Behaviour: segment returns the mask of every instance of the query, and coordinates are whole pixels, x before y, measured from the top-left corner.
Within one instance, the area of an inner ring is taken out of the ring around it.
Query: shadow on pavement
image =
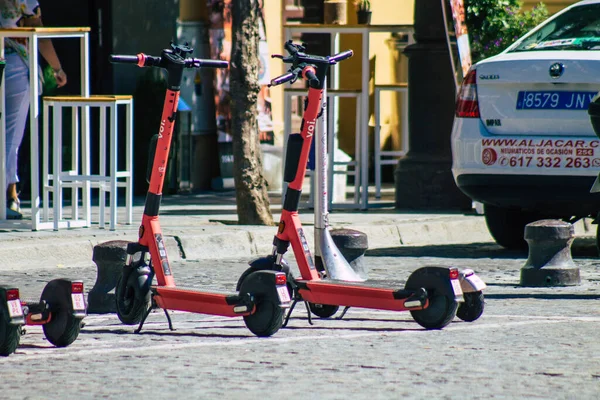
[[[522,251],[505,249],[499,245],[492,242],[482,242],[480,243],[458,244],[426,245],[427,246],[406,246],[390,248],[384,248],[369,250],[364,254],[373,257],[422,257],[457,258],[498,258],[502,259],[527,258],[528,254],[527,250]],[[571,253],[573,258],[598,258],[598,250],[596,247],[596,239],[592,237],[576,238],[571,248]]]

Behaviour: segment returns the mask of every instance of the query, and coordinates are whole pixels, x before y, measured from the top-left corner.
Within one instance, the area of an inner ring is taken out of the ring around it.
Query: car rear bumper
[[[457,186],[468,196],[476,201],[501,207],[534,210],[552,216],[560,217],[596,215],[600,210],[600,193],[589,193],[596,177],[590,176],[546,176],[524,175],[472,174],[463,174],[456,177]]]

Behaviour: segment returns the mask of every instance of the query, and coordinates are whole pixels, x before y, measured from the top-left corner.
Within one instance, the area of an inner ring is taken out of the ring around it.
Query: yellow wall
[[[375,65],[374,72],[376,82],[382,84],[386,83],[405,82],[407,78],[406,58],[391,50],[386,40],[390,38],[390,34],[380,33],[370,35],[370,58]],[[413,24],[414,0],[371,0],[372,8],[372,24]],[[356,52],[354,57],[340,65],[340,86],[344,89],[360,89],[361,66],[360,35],[344,35],[341,40],[341,50],[351,48]],[[267,38],[270,54],[281,54],[283,50],[282,12],[284,0],[264,0],[264,6],[267,28]],[[384,125],[382,131],[382,144],[393,131],[395,147],[399,147],[399,136],[398,129],[400,104],[397,100],[399,96],[392,93],[383,93],[382,98],[381,120]],[[271,88],[273,121],[277,144],[282,144],[283,120],[283,85]],[[341,117],[339,136],[341,149],[354,157],[355,115]],[[284,65],[278,59],[271,59],[270,68],[270,75],[274,77],[284,72]],[[353,2],[349,0],[348,6],[347,24],[356,24],[356,14]],[[341,99],[340,109],[355,109],[354,99]],[[373,105],[371,89],[370,94],[371,113]]]
[[[282,27],[284,22],[282,18],[283,0],[263,0],[265,19],[267,42],[270,54],[281,54],[284,52],[283,47],[283,36]],[[270,88],[270,92],[274,131],[276,144],[280,145],[283,144],[283,85]],[[282,74],[284,70],[284,64],[278,59],[270,58],[269,69],[272,78]]]
[[[387,84],[407,81],[407,58],[398,51],[391,49],[389,41],[391,35],[387,33],[376,33],[370,35],[370,50],[371,78],[369,95],[370,99],[370,127],[373,123],[373,84]],[[372,12],[371,24],[386,25],[412,25],[414,15],[414,0],[371,0]],[[382,125],[381,136],[382,146],[386,147],[386,141],[390,141],[391,148],[400,149],[400,123],[399,119],[401,103],[399,95],[393,92],[383,92],[380,99],[381,109],[380,116]],[[361,73],[361,56],[362,58],[360,35],[344,35],[341,40],[341,49],[349,48],[355,50],[355,55],[352,59],[340,64],[340,86],[345,89],[359,89]],[[340,122],[339,143],[341,149],[352,156],[354,155],[355,120],[353,115],[348,116],[344,115]],[[357,20],[354,4],[349,1],[348,8],[348,24],[356,24]],[[353,99],[340,99],[340,109],[354,109],[355,104]],[[369,133],[372,138],[372,126]],[[370,143],[371,154],[372,148]]]

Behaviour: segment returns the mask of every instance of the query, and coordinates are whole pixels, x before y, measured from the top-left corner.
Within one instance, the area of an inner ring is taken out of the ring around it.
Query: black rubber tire
[[[472,322],[480,318],[484,311],[484,296],[482,291],[478,291],[476,292],[469,292],[463,294],[464,300],[458,307],[456,315],[458,318],[466,322]]]
[[[324,319],[332,317],[339,310],[339,306],[335,305],[331,305],[319,304],[309,303],[309,307],[311,312],[318,317]]]
[[[515,250],[527,250],[528,246],[524,238],[524,230],[526,225],[537,220],[545,218],[539,214],[532,212],[527,212],[520,210],[497,207],[492,205],[486,204],[484,208],[485,221],[489,231],[495,242],[505,248]]]
[[[0,312],[0,356],[8,356],[16,351],[19,344],[20,338],[19,326],[8,323],[3,315]]]
[[[130,325],[138,324],[151,307],[151,293],[149,289],[151,277],[148,275],[139,275],[136,270],[126,275],[124,269],[124,273],[118,280],[115,291],[115,297],[117,313],[118,318],[123,324]],[[126,276],[127,281],[123,282],[123,276]]]
[[[244,320],[247,327],[252,333],[259,337],[269,337],[276,333],[283,326],[285,312],[284,309],[279,306],[279,301],[272,294],[264,293],[261,299],[257,302],[255,312],[249,316],[244,316]]]
[[[46,339],[56,347],[66,347],[73,343],[77,338],[80,332],[82,318],[73,316],[71,293],[70,288],[64,285],[54,285],[51,280],[44,289],[41,295],[41,301],[45,301],[50,306],[51,317],[50,321],[42,326],[43,331]]]
[[[413,318],[418,324],[427,329],[441,329],[448,325],[456,316],[458,305],[454,298],[439,293],[435,286],[430,286],[426,288],[428,295],[429,304],[428,307],[422,310],[412,310],[410,311]]]

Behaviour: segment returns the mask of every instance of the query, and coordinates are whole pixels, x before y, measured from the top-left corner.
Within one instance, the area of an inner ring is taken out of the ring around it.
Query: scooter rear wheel
[[[77,338],[81,329],[81,318],[74,317],[73,313],[70,287],[60,283],[58,279],[48,283],[45,287],[41,295],[41,301],[46,303],[50,306],[51,320],[42,326],[45,337],[51,343],[57,347],[66,347],[73,343]]]
[[[466,322],[472,322],[476,320],[483,314],[484,310],[484,296],[482,291],[475,292],[469,292],[463,294],[464,302],[459,305],[456,316],[460,319]]]
[[[254,334],[259,337],[268,337],[273,335],[282,327],[284,319],[284,311],[278,304],[277,299],[272,298],[269,294],[265,294],[262,300],[258,302],[254,313],[250,315],[244,316],[244,321],[248,329]]]
[[[458,304],[454,299],[444,295],[436,294],[435,289],[431,291],[434,293],[428,296],[429,303],[428,307],[422,310],[411,310],[411,315],[418,324],[427,329],[441,329],[448,325],[453,320],[456,315]],[[432,290],[427,288],[428,293]]]
[[[274,286],[274,275],[266,271],[254,271],[246,276],[242,282],[239,289],[240,295],[245,295],[250,294],[253,299],[254,305],[254,309],[252,314],[244,316],[244,321],[248,329],[257,336],[262,337],[267,337],[273,335],[283,326],[285,310],[280,306],[279,296]]]
[[[6,319],[2,313],[0,313],[0,356],[8,356],[16,351],[20,340],[19,326],[8,323]]]
[[[339,306],[335,305],[331,305],[319,304],[309,303],[309,307],[311,312],[318,317],[326,319],[331,317],[339,310]]]

